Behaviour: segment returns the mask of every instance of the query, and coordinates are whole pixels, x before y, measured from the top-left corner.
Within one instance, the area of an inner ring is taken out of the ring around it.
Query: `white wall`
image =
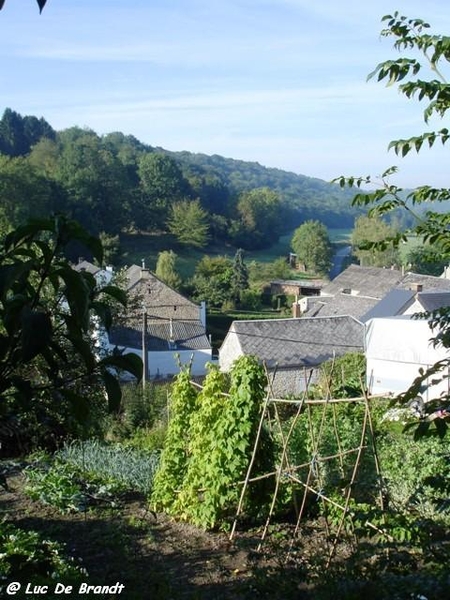
[[[237,334],[236,334],[232,325],[222,345],[219,350],[219,359],[220,369],[223,371],[229,371],[234,361],[238,358],[243,355],[242,351]]]
[[[430,329],[427,321],[399,317],[372,319],[366,324],[366,339],[367,385],[370,395],[381,395],[388,394],[397,395],[406,391],[420,374],[419,369],[426,370],[437,362],[448,357],[448,350],[440,346],[433,347],[432,338],[437,334]],[[425,400],[429,400],[449,391],[448,369],[443,372],[431,377],[424,385],[421,395]],[[431,379],[439,379],[443,377],[445,379],[436,385],[431,386]]]
[[[212,361],[212,349],[203,349],[205,350],[187,351],[182,351],[170,350],[163,352],[148,352],[148,373],[150,379],[159,378],[168,378],[178,374],[180,370],[179,361],[183,366],[189,364],[193,355],[191,370],[192,376],[202,376],[207,373],[206,364]],[[142,350],[118,347],[126,353],[134,353],[142,359]],[[110,349],[114,348],[111,345]]]

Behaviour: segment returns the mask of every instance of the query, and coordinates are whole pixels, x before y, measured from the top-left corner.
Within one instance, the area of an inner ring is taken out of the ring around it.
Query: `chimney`
[[[300,305],[298,301],[297,301],[292,304],[292,311],[293,318],[300,318],[301,316],[301,310]]]

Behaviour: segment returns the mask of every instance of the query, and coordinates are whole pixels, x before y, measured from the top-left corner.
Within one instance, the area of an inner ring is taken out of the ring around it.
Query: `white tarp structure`
[[[365,346],[367,365],[367,386],[370,394],[375,395],[391,394],[395,395],[405,392],[419,375],[419,368],[426,369],[441,360],[449,357],[449,350],[439,345],[434,348],[432,338],[438,333],[431,329],[427,320],[423,319],[412,319],[408,317],[393,317],[389,318],[373,318],[366,323]],[[448,367],[446,371],[432,377],[423,387],[421,395],[425,401],[438,397],[449,392]],[[431,379],[440,379],[443,375],[444,379],[440,383],[431,386]]]

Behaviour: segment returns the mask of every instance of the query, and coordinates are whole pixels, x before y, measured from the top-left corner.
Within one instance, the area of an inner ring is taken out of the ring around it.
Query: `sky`
[[[400,95],[396,88],[366,78],[381,61],[398,57],[391,38],[380,37],[382,16],[398,11],[406,16],[422,18],[431,24],[433,33],[450,35],[450,7],[447,0],[191,0],[49,0],[40,16],[36,0],[6,0],[0,16],[0,115],[7,106],[23,115],[43,116],[57,131],[76,125],[92,129],[100,135],[115,131],[131,134],[144,143],[174,151],[185,150],[255,162],[328,181],[340,175],[377,177],[393,164],[399,166],[399,172],[391,182],[406,188],[424,184],[449,187],[447,148],[435,148],[402,159],[387,150],[388,142],[445,126],[442,122],[423,123],[423,106]]]

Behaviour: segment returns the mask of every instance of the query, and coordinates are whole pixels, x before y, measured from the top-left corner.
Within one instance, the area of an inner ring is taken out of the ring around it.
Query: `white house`
[[[392,317],[371,319],[366,323],[365,344],[365,350],[367,365],[367,385],[370,395],[383,395],[388,394],[397,395],[406,391],[419,375],[419,369],[427,369],[439,361],[449,357],[449,350],[439,345],[434,345],[433,340],[437,332],[431,329],[429,321],[425,319],[416,319],[409,316]],[[442,394],[448,394],[450,389],[448,376],[449,371],[447,366],[440,374],[430,378],[425,382],[421,391],[421,395],[425,401],[438,397]],[[439,381],[436,385],[432,385],[432,379]]]
[[[198,305],[190,301],[160,280],[146,268],[133,265],[126,272],[126,284],[130,297],[129,308],[124,318],[112,327],[109,333],[109,348],[117,348],[124,353],[132,352],[143,358],[143,351],[147,352],[147,377],[151,379],[170,378],[178,373],[181,365],[191,364],[191,375],[196,376],[206,375],[206,364],[212,361],[212,347],[206,332],[206,313],[205,302]]]

